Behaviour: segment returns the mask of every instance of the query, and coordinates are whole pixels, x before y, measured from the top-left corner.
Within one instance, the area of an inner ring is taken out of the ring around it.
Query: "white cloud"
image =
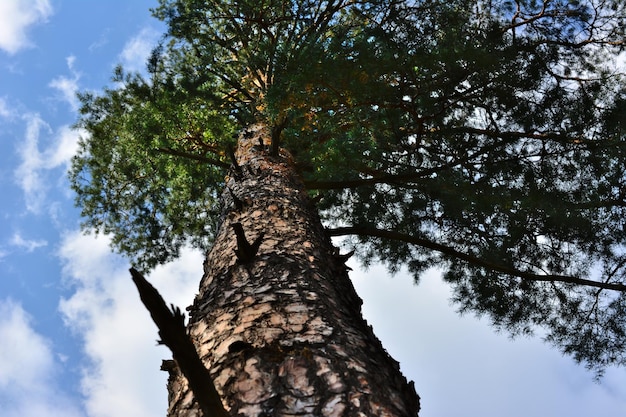
[[[161,34],[152,28],[144,28],[134,37],[129,40],[125,45],[119,57],[124,68],[129,71],[141,71],[145,70],[146,62],[157,43]]]
[[[92,43],[88,48],[89,52],[93,52],[101,48],[110,42],[108,38],[112,29],[108,28],[100,35],[99,39]]]
[[[71,158],[76,152],[79,138],[84,132],[73,129],[66,125],[59,128],[54,134],[49,125],[37,114],[29,114],[23,117],[26,121],[26,131],[23,142],[17,147],[21,162],[14,173],[17,182],[25,194],[26,205],[28,210],[35,213],[40,212],[46,197],[48,184],[44,181],[42,173],[60,167],[64,168],[62,175],[64,175]],[[52,136],[52,142],[41,151],[40,145],[42,133]]]
[[[0,118],[9,119],[13,119],[16,115],[14,110],[12,110],[6,98],[0,97]]]
[[[128,272],[128,264],[120,257],[110,253],[108,238],[71,232],[63,238],[59,255],[64,265],[64,280],[76,290],[70,297],[62,300],[60,307],[65,323],[83,340],[85,353],[91,361],[84,369],[81,384],[86,399],[85,406],[90,417],[112,417],[121,415],[144,416],[164,415],[167,404],[167,393],[165,387],[167,374],[159,370],[162,359],[170,358],[171,354],[166,348],[156,346],[157,330],[141,302]],[[148,278],[157,287],[168,303],[173,302],[182,308],[191,303],[202,273],[202,256],[196,252],[186,251],[178,261],[156,269]]]
[[[0,306],[0,340],[4,341],[0,345],[0,355],[3,359],[0,363],[0,389],[7,390],[7,389],[24,390],[31,386],[41,386],[41,382],[46,383],[47,381],[37,382],[42,374],[47,377],[53,368],[53,359],[48,342],[34,331],[30,326],[30,319],[20,305],[8,300],[1,300]]]
[[[45,190],[38,171],[43,167],[44,161],[39,150],[39,141],[40,133],[42,129],[50,130],[49,126],[37,115],[26,115],[26,131],[23,143],[19,145],[18,153],[21,159],[21,163],[15,171],[15,176],[18,183],[25,194],[27,210],[34,212],[39,212],[45,195]]]
[[[45,22],[51,15],[53,11],[52,6],[49,0],[2,0],[0,3],[0,48],[10,54],[13,54],[24,48],[33,46],[27,35],[27,31],[31,25]]]
[[[359,294],[364,300],[364,314],[390,355],[400,362],[401,369],[407,378],[415,381],[416,390],[422,399],[421,415],[454,416],[563,416],[574,417],[623,415],[626,408],[626,391],[623,369],[609,369],[604,380],[596,384],[591,373],[537,338],[521,338],[512,340],[505,334],[498,334],[484,321],[471,316],[459,317],[449,301],[450,290],[435,271],[426,273],[417,287],[405,273],[391,278],[382,267],[373,267],[365,274],[353,265],[352,280]]]
[[[47,416],[58,417],[65,416],[72,417],[81,415],[77,406],[73,404],[69,398],[56,390],[54,377],[59,364],[55,363],[54,356],[50,343],[33,329],[30,318],[20,305],[10,300],[0,300],[0,358],[0,398],[2,398],[2,417],[30,417]]]
[[[24,249],[28,252],[32,252],[38,248],[47,246],[48,242],[44,240],[29,240],[22,237],[20,233],[15,233],[10,240],[10,244],[19,248]]]
[[[76,58],[75,56],[70,56],[66,59],[68,68],[71,73],[71,77],[61,76],[54,78],[49,84],[49,86],[59,91],[62,99],[68,103],[73,111],[76,112],[79,107],[79,101],[76,95],[79,88],[78,83],[81,74],[75,70],[74,65]]]
[[[85,136],[86,132],[82,130],[74,129],[67,125],[63,125],[57,130],[52,146],[48,148],[44,151],[44,155],[46,162],[43,169],[53,169],[61,166],[65,168],[68,167],[71,159],[76,153],[78,149],[78,141],[81,136]]]

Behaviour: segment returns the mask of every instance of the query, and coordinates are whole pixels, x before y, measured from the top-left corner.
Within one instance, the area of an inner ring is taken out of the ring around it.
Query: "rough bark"
[[[237,169],[225,181],[222,221],[214,246],[207,255],[199,293],[190,309],[189,333],[203,362],[209,370],[226,410],[233,416],[417,416],[420,400],[413,387],[400,372],[398,363],[389,356],[361,314],[361,300],[354,290],[342,258],[332,244],[294,169],[289,155],[282,149],[276,157],[271,154],[271,133],[261,126],[253,126],[241,135],[235,155]],[[172,362],[166,362],[163,367],[170,373],[168,417],[189,417],[201,414],[185,379]]]

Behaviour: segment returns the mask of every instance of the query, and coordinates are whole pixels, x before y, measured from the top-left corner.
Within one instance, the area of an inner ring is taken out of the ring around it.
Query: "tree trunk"
[[[202,360],[212,376],[223,403],[231,416],[280,416],[295,415],[318,416],[417,416],[420,400],[413,387],[400,373],[398,363],[389,356],[361,315],[361,302],[349,279],[344,261],[333,246],[293,167],[290,155],[282,149],[276,158],[270,152],[270,134],[264,126],[256,125],[241,134],[235,155],[236,163],[225,183],[221,224],[213,248],[207,255],[199,293],[190,309],[189,333]],[[164,368],[170,372],[168,417],[201,416],[186,380],[172,362],[166,361]]]

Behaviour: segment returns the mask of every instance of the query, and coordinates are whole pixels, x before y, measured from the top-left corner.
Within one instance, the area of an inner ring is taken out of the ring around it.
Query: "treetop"
[[[626,361],[626,244],[625,214],[626,93],[623,64],[626,6],[622,1],[586,0],[449,1],[427,0],[361,1],[255,0],[161,0],[153,15],[167,23],[168,31],[140,75],[117,69],[111,86],[99,94],[84,93],[78,125],[86,130],[70,174],[87,227],[113,236],[113,245],[145,269],[174,258],[184,243],[208,249],[219,218],[219,196],[238,131],[253,123],[264,123],[271,131],[274,151],[282,146],[293,154],[296,168],[310,193],[322,197],[318,206],[331,235],[348,236],[364,262],[384,262],[393,270],[406,267],[417,279],[428,267],[441,267],[461,310],[487,315],[496,327],[524,335],[542,325],[550,342],[595,370]]]

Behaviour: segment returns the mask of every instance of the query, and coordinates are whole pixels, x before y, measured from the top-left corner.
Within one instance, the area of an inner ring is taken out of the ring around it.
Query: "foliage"
[[[117,71],[114,86],[100,95],[84,94],[80,125],[91,134],[82,141],[71,175],[88,227],[114,235],[114,246],[147,268],[172,258],[185,240],[206,248],[216,227],[218,196],[235,132],[249,123],[264,122],[274,130],[274,141],[291,150],[307,187],[324,195],[319,207],[332,235],[352,235],[363,260],[386,262],[392,270],[404,265],[417,277],[434,264],[444,269],[460,309],[489,316],[496,327],[518,334],[529,334],[538,326],[544,327],[547,340],[599,372],[610,363],[626,363],[626,286],[625,81],[617,66],[618,54],[624,52],[626,8],[622,1],[596,0],[513,1],[425,0],[227,0],[162,0],[154,15],[168,24],[168,35],[150,59],[146,77]]]
[[[138,263],[150,267],[176,257],[181,246],[187,241],[204,249],[209,245],[216,227],[217,200],[223,175],[217,154],[213,165],[209,156],[218,153],[218,139],[233,137],[234,126],[227,116],[208,108],[209,98],[190,99],[185,92],[181,81],[168,80],[158,84],[149,85],[141,77],[128,75],[118,68],[114,79],[118,88],[107,90],[99,97],[87,92],[81,95],[83,119],[79,122],[91,135],[81,140],[79,152],[74,159],[71,177],[74,188],[77,192],[77,202],[86,218],[84,229],[110,234],[117,249],[136,258]]]

